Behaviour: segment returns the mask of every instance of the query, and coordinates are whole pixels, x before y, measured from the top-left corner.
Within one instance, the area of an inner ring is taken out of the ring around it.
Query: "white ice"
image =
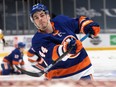
[[[91,60],[92,64],[94,68],[94,79],[97,80],[103,80],[101,79],[106,80],[112,79],[110,80],[116,80],[116,50],[100,50],[98,51],[87,51],[88,54]],[[26,80],[24,79],[29,80],[42,80],[44,79],[43,75],[42,77],[33,77],[25,75],[12,75],[8,76],[0,76],[0,80]],[[37,72],[37,70],[31,67],[31,66],[27,60],[27,56],[25,54],[24,59],[26,63],[26,68],[31,71]],[[2,58],[0,58],[0,61],[2,61]]]

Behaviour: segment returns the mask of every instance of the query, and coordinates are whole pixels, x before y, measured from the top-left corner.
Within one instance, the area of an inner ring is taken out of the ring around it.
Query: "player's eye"
[[[40,17],[44,17],[45,15],[46,14],[41,14]]]
[[[34,19],[33,20],[39,19],[40,18],[36,16],[32,18]]]

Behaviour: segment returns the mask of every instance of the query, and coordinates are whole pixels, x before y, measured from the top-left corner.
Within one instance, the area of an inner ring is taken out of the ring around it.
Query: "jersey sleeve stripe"
[[[28,58],[28,61],[32,63],[35,62],[36,62],[36,61],[30,58]]]
[[[29,61],[32,62],[33,62],[37,61],[38,57],[39,56],[34,55],[33,56],[28,58]]]
[[[93,22],[92,20],[87,20],[83,22],[82,23],[80,32],[84,33],[84,27],[89,24]]]
[[[63,45],[60,45],[58,48],[58,53],[60,57],[64,52],[63,51]]]
[[[20,63],[17,61],[12,61],[13,65],[18,65]]]
[[[27,52],[27,56],[31,57],[35,55],[29,52]]]
[[[55,45],[57,46],[54,46],[52,53],[52,60],[54,60],[54,61],[59,58],[58,51],[57,53],[59,45]]]
[[[60,45],[58,48],[58,53],[60,57],[64,52],[63,49],[63,45]],[[71,55],[66,55],[62,60],[62,61],[66,61],[70,56]]]
[[[20,65],[24,65],[24,61],[23,60],[20,64]]]
[[[64,52],[63,49],[63,45],[56,45],[53,50],[52,59],[55,60],[61,56]]]
[[[79,19],[79,22],[80,32],[84,33],[84,27],[92,22],[93,22],[93,21],[86,17],[85,16],[81,16]]]

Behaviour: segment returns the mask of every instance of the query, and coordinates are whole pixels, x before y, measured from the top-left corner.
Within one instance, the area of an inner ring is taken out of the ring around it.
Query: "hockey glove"
[[[71,48],[72,46],[73,48],[70,53],[70,57],[74,57],[79,53],[82,48],[82,43],[78,40],[75,38],[72,38],[68,39],[63,42],[63,46],[64,52],[65,52]]]
[[[18,65],[13,65],[13,70],[12,74],[17,74],[15,75],[24,74],[19,70],[18,70],[16,66],[21,67],[19,63]]]
[[[72,46],[73,48],[70,53],[71,54],[75,54],[76,52],[77,45],[76,44],[76,40],[73,38],[71,38],[69,43],[67,43],[66,51],[67,50],[69,50]]]
[[[93,38],[93,36],[97,36],[98,33],[100,32],[100,26],[96,22],[93,22],[89,24],[84,27],[84,32],[85,34],[88,34],[89,32],[90,36],[88,37]],[[92,36],[92,35],[94,35]]]

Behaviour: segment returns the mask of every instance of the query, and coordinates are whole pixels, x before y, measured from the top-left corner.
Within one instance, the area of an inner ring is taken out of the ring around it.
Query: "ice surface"
[[[92,62],[94,69],[95,73],[94,74],[94,78],[97,79],[116,79],[116,50],[101,50],[99,51],[87,51],[90,58]]]
[[[94,71],[94,79],[98,80],[99,78],[99,80],[102,79],[107,80],[111,79],[113,80],[115,79],[116,81],[116,50],[101,50],[97,51],[87,51],[88,54],[90,58],[94,68],[95,73]],[[24,79],[29,80],[36,80],[34,79],[39,80],[43,80],[44,78],[45,77],[38,78],[40,77],[34,78],[36,77],[32,77],[25,75],[17,75],[19,76],[15,75],[10,75],[12,76],[0,76],[0,80],[10,80],[8,79],[17,80],[26,80]],[[26,68],[31,71],[37,72],[37,70],[32,67],[31,66],[29,62],[27,61],[27,57],[25,54],[24,59],[26,63]],[[3,58],[0,58],[0,62],[2,59]]]

